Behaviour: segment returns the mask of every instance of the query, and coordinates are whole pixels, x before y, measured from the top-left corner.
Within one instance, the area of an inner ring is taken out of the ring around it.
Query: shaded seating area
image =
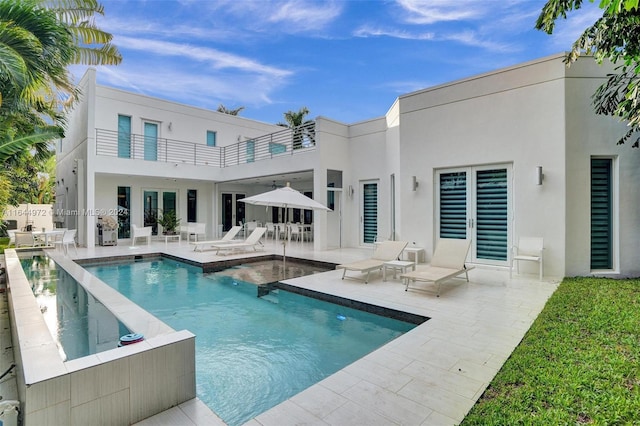
[[[223,239],[204,241],[198,241],[194,242],[194,251],[202,251],[206,248],[210,248],[218,244],[231,243],[237,235],[243,228],[240,226],[234,226],[221,238]]]
[[[216,249],[216,254],[223,254],[232,253],[236,251],[245,251],[252,250],[257,251],[262,248],[262,244],[260,240],[266,232],[266,227],[257,227],[244,241],[238,242],[234,242],[214,244],[211,246]]]
[[[152,226],[143,227],[139,227],[133,223],[131,226],[131,246],[135,246],[136,239],[142,238],[146,238],[147,242],[147,245],[150,245],[152,233]]]
[[[414,271],[405,273],[399,277],[405,281],[405,291],[407,291],[411,283],[421,282],[432,283],[437,286],[437,297],[439,297],[442,283],[463,274],[468,282],[468,271],[473,268],[467,268],[465,264],[466,260],[471,244],[471,239],[450,239],[442,238],[438,240],[430,265],[420,266]]]
[[[384,241],[377,244],[373,255],[371,258],[346,264],[337,265],[336,269],[343,269],[342,279],[348,278],[363,281],[368,284],[371,271],[382,271],[385,263],[390,261],[397,260],[407,245],[408,241]],[[347,271],[351,271],[359,273],[361,275],[366,274],[364,278],[346,275]]]

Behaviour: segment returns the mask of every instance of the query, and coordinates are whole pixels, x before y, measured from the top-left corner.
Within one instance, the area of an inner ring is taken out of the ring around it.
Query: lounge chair
[[[194,242],[194,251],[202,251],[206,247],[210,247],[216,245],[233,242],[232,241],[240,231],[243,228],[240,226],[234,226],[221,238],[223,239],[204,241],[198,241]]]
[[[368,283],[370,272],[378,270],[378,272],[382,270],[385,262],[396,260],[401,254],[409,242],[403,241],[384,241],[377,244],[373,255],[371,258],[346,264],[337,265],[336,269],[344,269],[342,279],[347,278],[359,280]],[[346,276],[346,271],[355,271],[366,275],[364,279],[352,276]]]
[[[212,247],[216,249],[216,254],[222,254],[219,252],[226,252],[228,251],[233,252],[237,250],[244,251],[251,249],[256,251],[263,246],[260,240],[266,231],[266,228],[262,227],[257,227],[244,241],[235,243],[235,242],[222,243],[218,244],[213,244]]]
[[[405,291],[407,291],[410,283],[415,283],[416,281],[433,283],[437,285],[437,298],[440,294],[441,283],[458,276],[464,273],[468,283],[468,271],[473,268],[466,267],[465,262],[471,243],[471,239],[447,239],[443,238],[438,241],[430,264],[420,267],[413,271],[402,274],[400,278],[405,280]]]

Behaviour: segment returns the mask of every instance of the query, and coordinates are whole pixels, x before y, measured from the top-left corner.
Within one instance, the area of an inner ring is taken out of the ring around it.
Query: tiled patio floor
[[[341,279],[342,271],[334,271],[286,280],[288,284],[385,307],[430,317],[430,320],[306,390],[251,420],[248,425],[275,426],[308,424],[323,425],[441,425],[457,424],[462,420],[524,335],[558,284],[558,280],[538,281],[536,274],[510,278],[507,270],[476,268],[469,272],[470,282],[457,279],[443,284],[441,296],[437,298],[433,287],[423,283],[422,289],[405,291],[399,280],[383,282],[381,276],[366,283]],[[88,258],[152,252],[162,252],[203,262],[239,257],[244,255],[217,256],[210,252],[194,252],[189,244],[163,241],[135,247],[121,246],[78,249],[78,258]],[[140,422],[138,426],[163,425],[224,425],[202,402],[196,399]],[[287,256],[339,263],[366,258],[373,252],[369,249],[340,249],[314,252],[310,245],[294,243],[287,246]],[[282,246],[267,241],[264,252],[282,254]]]

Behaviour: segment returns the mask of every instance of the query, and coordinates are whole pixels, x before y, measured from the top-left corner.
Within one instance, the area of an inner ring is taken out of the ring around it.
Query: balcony
[[[224,146],[214,147],[199,143],[127,133],[103,129],[96,129],[96,155],[101,156],[163,162],[209,166],[222,168],[305,152],[316,147],[315,128],[315,123],[311,122],[293,129],[286,128],[280,131]]]

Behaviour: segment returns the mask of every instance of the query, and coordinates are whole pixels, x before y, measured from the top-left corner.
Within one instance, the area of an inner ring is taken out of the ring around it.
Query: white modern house
[[[58,146],[56,221],[68,228],[77,228],[79,244],[89,246],[98,244],[96,227],[99,214],[117,217],[120,223],[119,239],[129,239],[129,225],[154,225],[154,232],[162,232],[155,223],[157,213],[174,209],[183,222],[205,222],[210,238],[240,221],[297,221],[313,224],[314,248],[355,247],[374,243],[376,238],[402,239],[425,249],[427,261],[438,237],[472,238],[470,264],[508,267],[513,243],[522,235],[545,238],[545,276],[597,275],[640,275],[640,227],[640,194],[637,190],[640,151],[615,143],[626,130],[624,123],[594,114],[590,98],[612,68],[598,65],[590,58],[582,58],[568,69],[563,62],[564,54],[560,54],[399,96],[384,116],[350,125],[319,116],[312,125],[295,130],[97,85],[95,70],[89,70],[79,84],[83,95],[70,117],[68,133]],[[329,212],[286,212],[238,203],[239,199],[287,184],[333,209]]]

